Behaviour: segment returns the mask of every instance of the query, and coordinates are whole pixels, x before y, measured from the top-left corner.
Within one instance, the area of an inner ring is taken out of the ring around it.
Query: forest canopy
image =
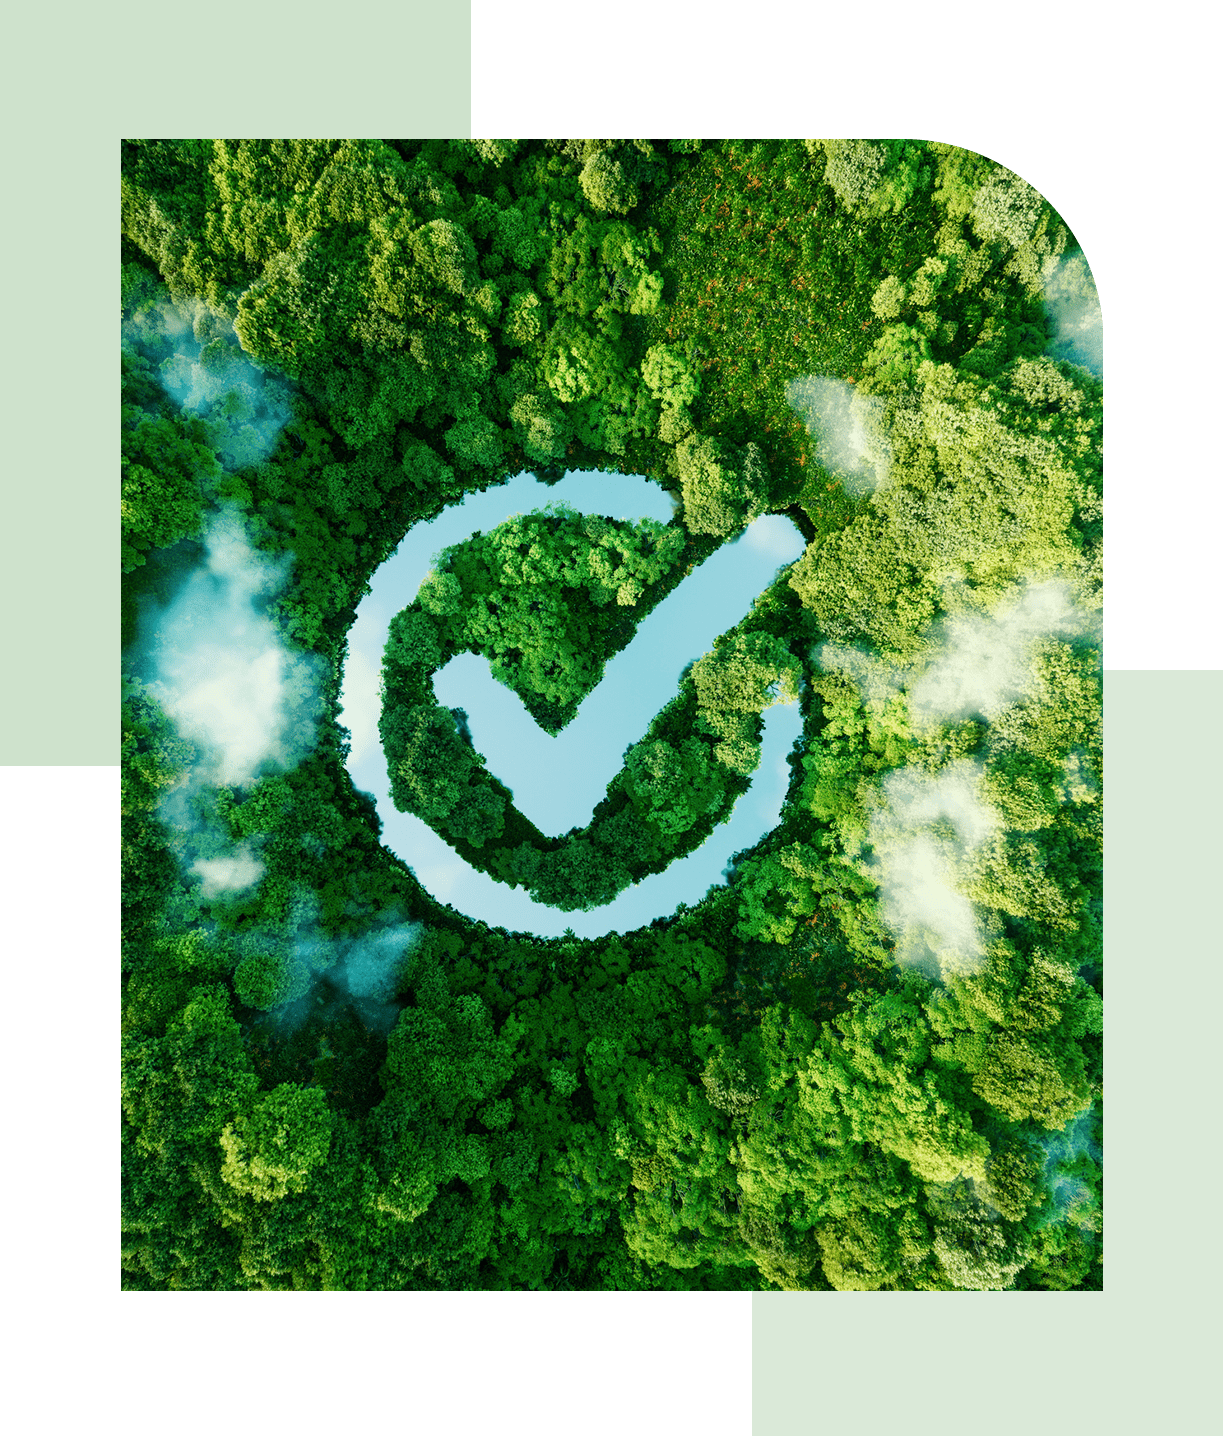
[[[123,904],[123,1286],[128,1289],[1095,1290],[1102,1285],[1101,695],[1102,343],[1092,272],[1064,221],[1029,183],[983,155],[921,141],[130,141],[122,154]],[[396,804],[428,821],[465,861],[566,911],[594,908],[706,839],[749,784],[769,703],[793,698],[803,717],[780,821],[701,900],[631,932],[551,939],[475,921],[436,899],[382,842],[375,801],[352,785],[339,697],[349,630],[372,575],[416,524],[525,470],[552,484],[572,470],[642,474],[670,491],[676,516],[633,523],[552,506],[445,551],[393,622],[384,657],[381,736]],[[481,654],[548,733],[561,730],[643,618],[696,565],[766,512],[791,518],[807,549],[682,677],[581,831],[546,836],[520,814],[430,680],[453,653]]]

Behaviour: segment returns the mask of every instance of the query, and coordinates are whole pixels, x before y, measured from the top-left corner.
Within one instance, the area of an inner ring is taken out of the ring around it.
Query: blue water
[[[549,487],[525,473],[497,489],[470,496],[430,523],[416,526],[374,575],[350,632],[340,720],[353,735],[348,767],[357,788],[373,793],[383,825],[382,842],[408,864],[429,892],[473,919],[547,936],[599,936],[614,930],[627,931],[700,899],[720,877],[731,854],[751,846],[776,824],[790,774],[785,757],[802,729],[796,705],[778,705],[766,711],[762,757],[750,790],[701,848],[591,913],[561,913],[471,868],[420,819],[394,810],[377,732],[379,668],[389,622],[414,596],[438,551],[510,518],[561,500],[574,509],[624,519],[671,519],[672,503],[662,488],[640,477],[582,472]],[[518,808],[544,831],[557,835],[585,824],[622,762],[624,750],[643,735],[657,711],[676,694],[679,673],[748,612],[752,601],[805,547],[798,529],[785,518],[770,516],[756,521],[740,539],[713,554],[643,621],[630,645],[607,664],[603,679],[562,734],[554,738],[540,730],[515,693],[493,680],[486,661],[468,653],[454,659],[434,677],[439,701],[467,711],[473,743],[491,771],[513,791]]]

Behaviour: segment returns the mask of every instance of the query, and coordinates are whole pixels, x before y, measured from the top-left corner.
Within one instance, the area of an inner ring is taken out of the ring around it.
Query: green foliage
[[[693,736],[674,746],[662,739],[637,744],[630,749],[625,766],[623,785],[635,809],[647,822],[655,824],[663,834],[674,835],[685,833],[713,808],[722,795],[724,789],[710,769],[708,748]]]
[[[293,1001],[302,996],[310,986],[310,971],[304,963],[284,951],[250,953],[242,959],[234,973],[234,986],[239,999],[248,1006],[262,1010],[268,1010]]]
[[[998,1223],[988,1219],[977,1210],[967,1208],[938,1224],[932,1246],[953,1287],[963,1290],[1003,1290],[1010,1286],[1017,1272],[1024,1266],[1027,1256],[1026,1244],[1014,1241]]]
[[[317,1088],[302,1088],[285,1083],[260,1098],[253,1110],[225,1127],[220,1140],[225,1156],[220,1175],[234,1190],[264,1202],[277,1201],[292,1192],[302,1192],[312,1171],[326,1161],[330,1147],[333,1118],[323,1093]]]
[[[777,943],[789,943],[799,923],[811,918],[820,907],[819,881],[823,874],[824,864],[819,854],[802,844],[794,843],[772,852],[753,857],[741,866],[738,873],[739,920],[735,928],[742,936]]]
[[[700,373],[679,346],[656,344],[648,350],[642,366],[642,376],[654,397],[662,401],[663,406],[678,410],[691,404],[699,395],[701,390]]]
[[[637,204],[639,197],[637,189],[625,171],[624,165],[607,150],[600,150],[591,154],[583,166],[579,179],[584,194],[595,211],[625,213]]]
[[[814,154],[822,151],[825,158],[824,178],[837,195],[838,200],[850,213],[863,217],[876,217],[888,214],[899,214],[912,200],[917,191],[930,183],[931,171],[924,145],[916,142],[896,140],[882,141],[835,139],[806,141],[808,151]]]
[[[889,655],[906,656],[916,649],[919,634],[935,615],[938,589],[934,579],[921,573],[886,520],[877,512],[867,512],[845,529],[811,545],[792,572],[788,582],[828,638],[842,643],[865,639]]]
[[[583,162],[578,178],[582,192],[595,212],[625,213],[637,206],[641,198],[640,186],[665,172],[665,165],[648,141],[611,142],[587,140],[581,146]]]
[[[1078,343],[1097,318],[1090,274],[1056,214],[1021,178],[970,152],[922,141],[202,141],[126,141],[123,147],[122,501],[127,658],[123,699],[123,1284],[133,1289],[1091,1290],[1101,1284],[1101,673],[1090,625],[1034,643],[1027,690],[988,721],[917,724],[905,688],[939,641],[938,618],[995,611],[1027,579],[1059,578],[1084,616],[1101,603],[1102,388]],[[554,511],[520,517],[447,554],[389,629],[382,728],[395,801],[430,820],[463,859],[566,909],[592,908],[701,843],[748,785],[768,703],[797,697],[804,727],[781,820],[701,902],[629,934],[544,940],[476,923],[435,901],[381,844],[372,801],[352,788],[335,722],[344,637],[371,575],[413,524],[529,465],[550,481],[568,468],[620,469],[654,476],[683,500],[682,521],[636,525]],[[647,612],[701,559],[764,511],[787,512],[803,526],[808,552],[691,671],[626,759],[586,830],[553,840],[526,823],[430,686],[452,653],[480,652],[548,731],[560,731]],[[219,504],[240,515],[255,545],[289,560],[267,614],[291,642],[314,649],[322,689],[314,748],[294,769],[230,791],[200,788],[197,757],[144,683],[137,612],[172,599]],[[898,935],[871,838],[883,781],[904,768],[918,785],[964,760],[998,823],[960,893],[989,929],[977,969],[929,980],[895,966]],[[857,497],[817,464],[786,385],[808,376],[836,377],[876,404],[893,459],[877,490]],[[265,874],[252,890],[202,907],[189,861],[240,844],[258,852]],[[386,970],[379,996],[362,998],[348,980],[371,952]],[[171,822],[170,797],[213,826],[187,841]]]
[[[739,455],[716,439],[694,436],[679,444],[676,455],[684,505],[684,520],[690,532],[726,537],[751,521],[765,510],[768,498],[769,479],[762,452],[757,445],[749,444]]]
[[[547,731],[558,732],[601,678],[606,661],[630,640],[636,624],[662,598],[676,578],[685,542],[681,531],[649,520],[626,523],[560,510],[509,519],[490,534],[477,536],[458,548],[443,552],[420,593],[421,606],[444,622],[435,630],[447,656],[460,651],[473,651],[489,659],[494,676],[515,690]],[[396,619],[396,624],[419,623],[424,616]]]
[[[761,1098],[761,1090],[749,1078],[742,1057],[719,1048],[709,1057],[701,1074],[701,1081],[711,1105],[732,1117],[742,1116]]]
[[[972,210],[973,223],[979,235],[987,241],[998,241],[1015,250],[1031,238],[1045,208],[1045,202],[1037,191],[1016,175],[995,171],[974,196]]]
[[[991,1040],[983,1063],[973,1080],[973,1087],[983,1100],[1013,1122],[1032,1120],[1049,1129],[1061,1128],[1090,1098],[1091,1090],[1082,1056],[1075,1048],[1060,1047],[1053,1040],[1000,1033]]]
[[[984,1188],[989,1202],[1005,1218],[1012,1221],[1021,1221],[1036,1199],[1037,1185],[1040,1173],[1039,1165],[1021,1145],[1000,1148],[991,1158],[987,1167],[987,1181]]]
[[[166,403],[147,360],[125,350],[123,354],[123,396],[121,514],[123,529],[123,569],[126,573],[143,564],[149,549],[169,547],[183,538],[197,538],[201,533],[207,500],[221,473],[213,431],[205,421],[179,413],[157,413]]]
[[[516,399],[510,409],[510,416],[516,436],[525,455],[530,459],[546,462],[562,458],[566,451],[570,431],[562,409],[536,394],[523,394]]]
[[[477,848],[504,832],[506,800],[503,794],[481,781],[477,769],[483,761],[462,739],[454,715],[434,705],[423,704],[404,709],[391,705],[384,706],[380,720],[380,735],[388,757],[392,799],[398,806],[439,824],[455,837]]]
[[[693,664],[692,676],[701,707],[708,711],[707,723],[714,732],[733,731],[734,720],[728,715],[761,711],[772,702],[788,702],[797,699],[800,667],[782,640],[767,632],[736,632],[715,644],[714,649]]]
[[[1101,1290],[1099,1266],[1103,1260],[1098,1246],[1088,1233],[1074,1227],[1059,1225],[1042,1228],[1034,1235],[1028,1256],[1027,1273],[1031,1275],[1025,1287],[1047,1290]]]
[[[403,1011],[387,1044],[387,1093],[412,1108],[431,1106],[438,1116],[450,1120],[460,1111],[494,1097],[512,1073],[511,1044],[495,1036],[486,1007],[477,996],[465,996],[439,1006],[408,1008]]]

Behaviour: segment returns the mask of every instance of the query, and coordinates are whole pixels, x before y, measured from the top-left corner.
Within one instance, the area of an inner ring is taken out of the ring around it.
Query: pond
[[[558,911],[471,868],[421,820],[393,808],[378,732],[380,662],[390,620],[414,597],[439,551],[512,516],[562,501],[575,510],[624,519],[672,519],[673,502],[657,484],[636,476],[573,472],[551,487],[526,474],[454,505],[431,522],[417,525],[373,575],[349,634],[340,721],[352,733],[348,768],[356,786],[374,796],[383,825],[382,844],[405,861],[432,896],[470,917],[510,929],[557,937],[569,929],[582,938],[629,930],[702,898],[735,853],[751,846],[776,824],[789,779],[786,756],[802,730],[797,705],[776,705],[766,711],[762,756],[750,790],[700,848],[591,913]],[[474,746],[494,774],[511,789],[522,813],[554,836],[585,824],[621,764],[625,749],[643,735],[655,714],[674,696],[681,671],[746,614],[754,598],[803,552],[804,540],[791,520],[767,515],[712,555],[644,619],[631,643],[607,663],[603,679],[560,735],[552,738],[536,725],[515,693],[492,679],[487,661],[472,654],[459,655],[435,676],[435,692],[443,705],[465,709]]]

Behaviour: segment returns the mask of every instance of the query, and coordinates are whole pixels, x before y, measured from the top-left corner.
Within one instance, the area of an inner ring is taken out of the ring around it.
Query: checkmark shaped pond
[[[494,490],[469,496],[429,523],[417,525],[373,576],[349,634],[340,719],[352,734],[348,767],[356,787],[373,794],[383,826],[382,843],[410,866],[427,890],[462,913],[507,928],[553,937],[571,928],[579,937],[629,930],[704,896],[734,853],[750,847],[776,824],[789,778],[786,756],[802,730],[796,704],[776,705],[765,711],[761,758],[748,791],[700,847],[591,912],[556,910],[470,866],[420,818],[397,810],[391,800],[386,761],[379,738],[380,666],[392,618],[415,597],[438,552],[506,520],[559,502],[578,512],[624,519],[671,520],[673,505],[663,490],[642,477],[583,472],[548,487],[527,473]],[[473,744],[497,779],[511,790],[518,810],[545,833],[558,835],[588,822],[629,746],[642,738],[658,711],[675,697],[681,672],[749,612],[752,602],[805,547],[800,533],[788,519],[769,515],[706,559],[643,619],[629,645],[607,662],[603,676],[568,725],[554,738],[539,727],[515,692],[493,679],[486,659],[462,653],[434,675],[434,690],[441,705],[465,710]]]

